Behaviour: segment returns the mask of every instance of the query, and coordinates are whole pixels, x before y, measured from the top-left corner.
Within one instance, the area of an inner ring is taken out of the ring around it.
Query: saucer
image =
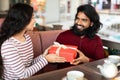
[[[63,80],[67,80],[67,77],[66,76],[61,79]],[[82,79],[85,80],[89,80],[86,78]]]

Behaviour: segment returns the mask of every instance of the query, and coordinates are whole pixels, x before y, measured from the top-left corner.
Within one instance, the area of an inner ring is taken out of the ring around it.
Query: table
[[[99,60],[87,63],[82,64],[75,66],[70,67],[62,69],[49,72],[37,75],[23,80],[62,80],[63,77],[65,77],[67,72],[71,70],[79,70],[83,72],[84,72],[85,76],[86,79],[87,77],[87,80],[110,80],[112,79],[107,79],[103,77],[100,73],[99,69],[97,67],[98,63],[100,65],[102,65],[104,61],[104,59],[100,59],[102,60]]]

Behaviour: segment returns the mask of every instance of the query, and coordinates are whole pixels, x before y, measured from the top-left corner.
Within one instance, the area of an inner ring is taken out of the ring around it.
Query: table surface
[[[77,70],[81,71],[85,74],[85,78],[88,80],[111,80],[113,79],[108,79],[103,77],[100,73],[99,68],[98,70],[97,65],[102,65],[104,61],[104,59],[100,59],[102,60],[99,60],[87,63],[81,64],[79,65],[66,68],[53,71],[41,74],[34,76],[23,80],[63,80],[63,79],[66,75],[67,72],[71,70]]]

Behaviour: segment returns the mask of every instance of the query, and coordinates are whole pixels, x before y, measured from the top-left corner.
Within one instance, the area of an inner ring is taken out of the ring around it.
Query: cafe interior
[[[120,54],[120,0],[0,0],[0,27],[6,16],[7,12],[11,6],[15,4],[20,2],[29,4],[33,7],[34,11],[34,14],[36,22],[34,26],[34,29],[32,33],[29,33],[32,39],[33,43],[34,50],[36,54],[34,55],[37,56],[45,50],[48,46],[52,45],[58,35],[62,32],[69,29],[74,24],[74,20],[76,12],[78,6],[84,4],[89,4],[93,6],[94,6],[100,17],[100,21],[102,22],[103,26],[99,31],[97,34],[98,35],[99,35],[103,42],[103,47],[107,58],[91,62],[70,67],[58,70],[56,68],[56,64],[51,63],[49,64],[41,70],[40,71],[40,72],[29,78],[24,79],[27,80],[74,80],[72,79],[67,79],[67,73],[72,70],[84,72],[84,78],[82,79],[73,79],[76,80],[120,80],[120,73],[115,70],[119,66],[111,66],[113,65],[108,62],[105,62],[105,59],[109,59],[108,58],[110,55],[114,55],[116,57],[114,61],[118,58],[115,55],[119,56]],[[114,77],[108,77],[114,73],[115,72]],[[120,58],[119,60],[118,64],[120,62]],[[98,67],[99,64],[99,69]]]

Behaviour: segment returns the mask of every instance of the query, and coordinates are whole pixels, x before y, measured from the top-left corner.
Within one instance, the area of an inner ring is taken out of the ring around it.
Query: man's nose
[[[77,23],[78,25],[82,25],[82,21],[80,20],[78,20]]]

